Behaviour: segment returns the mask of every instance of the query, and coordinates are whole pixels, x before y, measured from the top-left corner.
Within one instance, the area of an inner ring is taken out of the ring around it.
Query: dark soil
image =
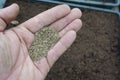
[[[120,44],[119,40],[120,30],[120,25],[117,16],[113,14],[108,14],[108,13],[92,11],[84,10],[83,13],[82,19],[83,23],[83,27],[82,28],[78,33],[77,39],[76,40],[72,46],[66,51],[64,55],[60,57],[60,58],[52,68],[47,77],[46,80],[120,80]],[[20,23],[23,22],[32,17],[43,11],[47,10],[47,9],[52,7],[56,5],[51,4],[37,3],[32,3],[26,2],[22,0],[9,0],[7,5],[8,5],[15,2],[19,4],[20,5],[21,11],[17,19]]]

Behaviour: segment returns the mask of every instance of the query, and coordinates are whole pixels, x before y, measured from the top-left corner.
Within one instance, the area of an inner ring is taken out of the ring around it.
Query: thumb
[[[8,23],[15,19],[19,12],[19,6],[16,4],[12,4],[12,5],[3,9],[0,9],[0,31],[3,31],[5,28],[7,23]]]

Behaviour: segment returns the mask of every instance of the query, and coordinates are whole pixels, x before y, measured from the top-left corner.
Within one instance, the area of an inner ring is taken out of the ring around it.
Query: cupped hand
[[[0,80],[44,80],[47,74],[52,66],[59,57],[68,49],[75,39],[76,37],[76,33],[81,27],[82,23],[80,19],[79,19],[81,16],[81,12],[79,9],[75,8],[71,10],[68,5],[60,5],[48,10],[41,13],[36,16],[17,26],[8,30],[5,30],[6,27],[8,23],[15,19],[19,12],[19,6],[16,4],[14,4],[4,9],[0,9]],[[34,62],[34,60],[33,62],[29,55],[29,51],[28,51],[31,45],[34,40],[34,33],[40,30],[42,27],[46,26],[48,25],[59,32],[60,39],[56,44],[48,53],[46,57],[44,57],[38,61]]]

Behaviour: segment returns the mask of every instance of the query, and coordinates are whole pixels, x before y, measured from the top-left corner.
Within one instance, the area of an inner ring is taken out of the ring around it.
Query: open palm
[[[75,39],[76,35],[76,33],[80,28],[82,24],[80,19],[79,18],[81,17],[81,13],[79,9],[76,8],[71,10],[68,5],[60,5],[41,13],[41,14],[38,15],[23,23],[16,27],[12,28],[8,30],[5,30],[6,25],[14,19],[17,15],[19,11],[19,6],[16,4],[11,5],[11,6],[0,10],[0,79],[3,80],[44,80],[47,74],[52,66],[55,62],[71,44],[72,44]],[[31,45],[34,40],[34,33],[41,29],[42,27],[46,26],[48,25],[59,32],[59,35],[61,38],[53,48],[49,51],[47,56],[36,62],[32,61],[29,55],[29,53],[28,51]]]

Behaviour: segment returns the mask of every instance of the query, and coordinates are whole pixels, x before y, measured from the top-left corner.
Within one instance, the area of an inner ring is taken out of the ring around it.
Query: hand
[[[81,16],[81,12],[79,9],[75,8],[71,10],[68,5],[60,5],[41,13],[16,27],[12,28],[8,30],[5,30],[5,28],[7,24],[8,23],[15,19],[15,18],[19,12],[19,6],[16,4],[11,5],[11,6],[0,10],[0,79],[3,80],[44,80],[47,74],[52,66],[55,62],[64,52],[64,51],[68,49],[75,39],[76,37],[76,33],[81,27],[82,23],[80,19],[79,19]],[[61,38],[53,48],[49,51],[47,56],[36,62],[32,61],[29,55],[28,49],[29,49],[34,39],[34,33],[36,32],[46,25],[49,25],[60,33],[59,34],[60,38]]]

